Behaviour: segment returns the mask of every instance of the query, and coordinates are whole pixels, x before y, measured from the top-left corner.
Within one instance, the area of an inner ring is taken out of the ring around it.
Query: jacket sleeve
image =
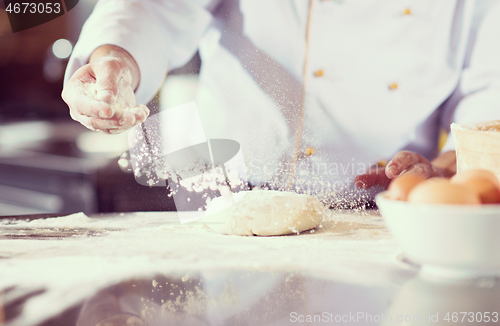
[[[460,123],[491,120],[500,120],[500,2],[496,1],[494,5],[489,8],[478,30],[471,58],[469,67],[464,69],[459,87],[462,97],[455,110],[453,117],[453,122]],[[455,147],[451,133],[442,151],[453,150]]]
[[[86,64],[92,52],[101,45],[110,44],[120,46],[130,53],[139,66],[141,77],[140,83],[136,91],[137,102],[144,104],[151,100],[161,85],[168,69],[174,69],[183,65],[189,60],[196,51],[200,38],[212,20],[212,14],[205,8],[214,1],[206,0],[101,0],[97,4],[93,12],[84,25],[67,67],[65,77],[65,83],[77,69]]]

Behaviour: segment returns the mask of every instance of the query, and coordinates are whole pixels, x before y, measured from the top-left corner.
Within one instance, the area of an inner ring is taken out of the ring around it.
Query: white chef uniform
[[[115,44],[127,50],[137,61],[142,77],[136,93],[138,103],[147,103],[159,88],[167,71],[184,65],[199,47],[202,63],[197,102],[207,138],[232,138],[241,143],[251,183],[268,182],[280,169],[279,163],[291,157],[295,143],[296,125],[284,118],[289,114],[298,115],[303,78],[307,78],[305,104],[304,127],[300,145],[303,153],[299,162],[295,184],[300,190],[326,194],[352,183],[353,178],[377,161],[390,158],[401,149],[413,150],[429,158],[437,154],[439,126],[449,127],[449,123],[500,118],[500,0],[314,0],[312,5],[306,0],[242,0],[238,1],[182,0],[101,0],[86,23],[68,65],[66,80],[87,61],[93,50],[102,44]],[[449,138],[444,150],[453,149],[453,142]],[[307,70],[304,70],[306,47],[308,51]],[[309,26],[309,40],[306,45],[306,32]]]

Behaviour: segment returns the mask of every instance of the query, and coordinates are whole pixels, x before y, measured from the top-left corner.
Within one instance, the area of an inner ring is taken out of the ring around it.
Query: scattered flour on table
[[[345,236],[355,236],[360,239],[364,238],[364,236],[382,235],[383,236],[389,234],[383,219],[380,215],[377,210],[363,210],[359,211],[351,210],[330,210],[324,217],[321,227],[318,231],[320,233],[330,233]]]
[[[33,220],[28,223],[28,226],[39,227],[49,227],[66,228],[70,228],[79,227],[83,224],[87,224],[93,221],[87,216],[82,212],[77,213],[65,216],[52,218],[40,219]]]
[[[267,190],[258,190],[256,191],[242,191],[233,195],[231,200],[222,196],[215,199],[208,205],[206,216],[202,221],[209,227],[219,233],[237,235],[261,235],[265,236],[290,234],[297,233],[317,227],[321,223],[325,209],[322,203],[312,196],[297,193]]]
[[[320,222],[325,226],[314,233],[304,232],[298,236],[294,235],[281,237],[233,237],[217,234],[203,227],[201,221],[193,224],[180,224],[175,212],[142,212],[109,218],[124,229],[108,233],[101,237],[87,237],[66,239],[21,241],[13,239],[2,240],[0,255],[10,259],[0,259],[1,278],[0,289],[21,284],[25,287],[42,287],[47,290],[22,311],[24,316],[32,316],[32,323],[24,322],[17,325],[40,325],[40,310],[46,316],[54,315],[92,295],[98,290],[122,280],[145,275],[178,273],[180,281],[190,282],[200,270],[206,275],[211,271],[214,278],[223,270],[274,271],[301,272],[342,282],[369,285],[380,285],[395,268],[394,255],[401,247],[382,229],[375,230],[383,233],[362,232],[365,224],[379,223],[380,216],[375,214],[361,217],[359,213],[332,212],[332,229],[326,226],[327,220]],[[177,292],[158,309],[162,311],[178,311],[182,314],[192,314],[200,305],[209,306],[211,301],[232,300],[236,297],[233,290],[229,288],[216,296],[198,296],[197,290],[183,296],[177,302]],[[80,213],[64,217],[41,220],[36,223],[62,223],[64,219],[88,223],[86,216]],[[337,232],[338,224],[349,223],[349,233]],[[93,218],[98,225],[111,223],[108,218]],[[358,221],[357,232],[354,225]]]

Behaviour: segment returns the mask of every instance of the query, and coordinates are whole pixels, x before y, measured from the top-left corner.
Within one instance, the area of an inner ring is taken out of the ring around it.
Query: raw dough
[[[218,233],[238,235],[282,235],[296,233],[317,227],[321,223],[325,209],[321,202],[312,196],[288,192],[259,190],[257,191],[242,191],[233,195],[234,205],[230,199],[222,196],[214,199],[209,205],[205,217],[202,221],[209,227]]]

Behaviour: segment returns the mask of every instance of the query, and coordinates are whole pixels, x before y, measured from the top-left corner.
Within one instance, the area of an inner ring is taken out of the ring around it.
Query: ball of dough
[[[317,227],[322,222],[324,207],[321,202],[312,196],[290,192],[257,190],[259,191],[243,191],[233,195],[234,205],[228,198],[220,197],[214,199],[210,204],[203,220],[206,225],[218,233],[236,235],[257,235],[266,236],[292,234]]]

